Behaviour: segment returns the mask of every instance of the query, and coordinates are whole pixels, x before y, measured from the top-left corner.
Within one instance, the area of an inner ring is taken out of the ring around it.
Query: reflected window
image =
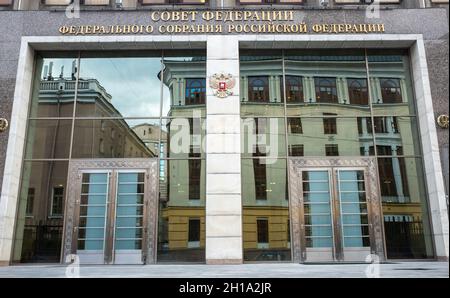
[[[366,117],[359,117],[357,118],[358,134],[361,135],[367,133],[367,122]]]
[[[335,117],[325,118],[325,117],[323,118],[324,134],[337,134],[337,120]],[[329,115],[336,116],[336,114],[328,113],[324,113],[324,115]]]
[[[365,79],[349,79],[347,80],[348,84],[348,88],[349,94],[350,104],[361,105],[368,105],[368,93],[367,80]]]
[[[35,188],[29,188],[28,191],[26,209],[26,216],[32,216],[33,214],[34,205],[35,195]]]
[[[289,133],[294,134],[301,134],[303,133],[302,124],[301,118],[288,118],[289,132]]]
[[[195,79],[186,79],[186,105],[196,105],[203,104],[205,103],[206,85],[206,80],[201,78],[197,78]]]
[[[292,144],[290,145],[289,146],[289,156],[299,157],[304,156],[304,145],[302,144]]]
[[[200,190],[201,168],[201,160],[199,159],[190,159],[192,160],[188,160],[189,165],[189,200],[199,200],[200,198]]]
[[[386,197],[386,196],[390,197],[405,196],[409,195],[409,192],[405,159],[400,157],[393,157],[391,158],[380,158],[378,163],[379,167],[380,182],[381,192],[382,196]],[[391,146],[384,146],[378,145],[377,148],[378,155],[383,156],[388,156],[394,153]],[[403,147],[397,146],[395,153],[398,155],[403,155]]]
[[[336,82],[336,78],[315,78],[316,100],[317,102],[322,103],[338,103],[337,91]]]
[[[258,244],[268,244],[269,242],[269,226],[268,219],[266,218],[258,218],[257,221],[257,240]]]
[[[255,182],[255,192],[256,200],[267,200],[267,181],[266,164],[261,161],[263,160],[257,159],[253,159],[254,176]]]
[[[336,144],[326,144],[325,147],[326,156],[339,156],[339,152],[338,145]]]
[[[200,240],[200,227],[201,229],[200,223],[200,219],[191,219],[193,218],[189,219],[188,228],[188,242],[199,242]]]
[[[400,84],[400,79],[380,79],[381,91],[383,103],[391,104],[392,103],[402,103],[402,94]]]
[[[248,83],[249,89],[248,100],[251,102],[268,102],[269,100],[269,88],[268,77],[262,76],[260,77],[248,77]]]
[[[60,186],[56,187],[54,187],[52,192],[51,211],[51,216],[62,216],[64,211],[63,209],[64,201],[64,188]]]
[[[287,103],[298,103],[303,102],[304,97],[303,96],[303,90],[302,77],[296,76],[287,76],[285,77],[286,83],[286,91]]]

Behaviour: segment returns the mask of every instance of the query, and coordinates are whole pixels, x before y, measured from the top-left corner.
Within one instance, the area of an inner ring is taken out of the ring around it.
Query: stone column
[[[421,38],[411,47],[411,56],[413,80],[415,93],[417,104],[417,116],[419,120],[419,127],[421,136],[425,175],[427,186],[429,202],[429,214],[431,215],[432,231],[436,256],[439,260],[449,260],[449,221],[447,201],[439,151],[439,146],[436,128],[428,69],[424,44]]]
[[[207,172],[206,181],[206,264],[241,264],[243,259],[242,230],[241,166],[240,155],[241,149],[239,83],[240,85],[239,66],[239,51],[238,40],[236,36],[228,36],[210,35],[207,39],[207,74],[208,80],[215,73],[231,74],[235,79],[236,84],[232,90],[233,94],[225,98],[219,98],[214,95],[212,89],[208,87],[207,94],[207,120],[206,153]]]

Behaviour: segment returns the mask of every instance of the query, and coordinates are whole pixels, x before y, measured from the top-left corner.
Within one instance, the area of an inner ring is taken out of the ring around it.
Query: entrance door
[[[156,222],[156,203],[155,187],[156,179],[151,180],[150,175],[154,166],[146,161],[138,167],[131,166],[126,168],[118,167],[124,163],[119,164],[112,162],[96,168],[94,167],[99,165],[98,161],[75,163],[71,172],[77,174],[69,192],[66,228],[66,239],[70,244],[70,256],[77,255],[81,264],[142,264],[147,262],[147,258],[154,259],[153,250]]]
[[[299,167],[295,178],[297,187],[293,187],[297,193],[292,195],[294,200],[298,199],[299,204],[293,204],[292,208],[298,207],[298,212],[292,214],[298,214],[299,234],[298,248],[301,254],[301,261],[306,262],[363,262],[368,261],[368,255],[378,254],[382,260],[384,254],[382,234],[379,198],[372,178],[368,166],[358,167],[340,166],[335,161],[327,166],[313,167]],[[328,164],[322,160],[321,164]]]

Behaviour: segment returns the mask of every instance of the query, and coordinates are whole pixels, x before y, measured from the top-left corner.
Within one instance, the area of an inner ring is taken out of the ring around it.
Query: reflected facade
[[[286,227],[290,213],[286,186],[296,182],[286,182],[286,162],[291,158],[303,160],[354,159],[369,157],[377,162],[387,257],[392,259],[407,258],[432,258],[433,253],[422,165],[417,123],[410,73],[408,53],[401,51],[385,51],[381,52],[358,50],[290,50],[275,52],[242,51],[240,55],[242,138],[244,143],[242,151],[243,224],[244,259],[250,261],[290,260],[291,254],[290,235],[285,231],[292,231],[291,227]],[[344,246],[358,240],[348,235],[359,229],[361,247],[369,246],[367,222],[359,227],[349,223],[350,227],[341,232],[342,242],[334,245]],[[325,223],[318,218],[319,226],[305,231],[307,247],[321,247],[326,236]],[[310,216],[315,216],[312,207],[320,207],[320,201],[317,205],[306,205],[300,209]],[[338,211],[318,211],[322,217],[326,212],[331,216]],[[338,219],[329,219],[347,221],[343,212]],[[332,176],[330,183],[340,185]],[[278,157],[276,163],[271,163],[273,157]],[[305,179],[306,183],[321,183]]]
[[[14,262],[64,262],[63,244],[72,243],[71,249],[91,263],[144,263],[152,256],[156,262],[205,262],[206,232],[206,159],[205,148],[207,95],[206,60],[204,51],[160,52],[45,54],[37,57],[30,111],[14,247]],[[293,178],[287,173],[291,160],[376,160],[377,179],[387,258],[433,258],[433,253],[417,121],[410,74],[408,53],[401,51],[384,52],[347,50],[327,51],[323,50],[247,51],[240,52],[240,78],[242,217],[243,257],[248,262],[291,261],[294,237],[291,191]],[[307,198],[302,206],[305,231],[304,245],[312,259],[320,249],[357,248],[364,252],[371,246],[370,208],[361,196],[370,195],[363,171],[359,169],[318,170],[309,169],[302,172],[302,195]],[[341,242],[333,238],[333,222],[342,221]],[[77,222],[76,233],[68,235],[64,228],[70,222]],[[67,204],[75,194],[80,198],[74,210]],[[72,173],[81,173],[78,183],[68,179]],[[145,166],[146,161],[156,161],[157,171]],[[342,188],[342,192],[331,193],[330,187]],[[339,212],[332,211],[334,202],[339,202]],[[152,243],[146,241],[153,234]]]
[[[146,259],[126,252],[144,250],[145,242],[143,232],[148,233],[145,217],[157,217],[159,221],[155,226],[158,256],[157,261],[203,262],[205,242],[205,166],[201,143],[204,136],[202,114],[205,109],[206,64],[204,54],[200,51],[196,53],[182,53],[167,52],[165,58],[162,52],[140,53],[123,55],[115,53],[76,53],[72,55],[53,53],[37,58],[32,101],[29,115],[26,151],[14,250],[14,262],[62,262],[62,247],[65,221],[78,221],[76,241],[78,254],[87,256],[88,262],[109,263],[140,262]],[[74,218],[65,205],[70,196],[67,178],[76,163],[84,160],[87,164],[111,160],[110,167],[95,175],[87,172],[82,174],[81,201]],[[155,212],[147,212],[144,206],[150,183],[143,175],[142,169],[131,169],[128,175],[117,170],[117,161],[156,160],[158,167],[156,184],[158,188],[155,198],[159,206]],[[116,217],[112,217],[113,208],[106,205],[100,208],[101,198],[98,193],[100,176],[106,179],[105,200],[114,202]],[[99,226],[101,216],[117,229],[111,236],[104,227]],[[107,261],[110,241],[114,247],[112,260]],[[93,257],[94,253],[102,250],[106,253]],[[187,71],[189,67],[197,71]]]

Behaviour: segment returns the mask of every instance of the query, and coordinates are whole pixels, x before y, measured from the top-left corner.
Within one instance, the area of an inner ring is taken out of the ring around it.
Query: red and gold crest
[[[227,74],[222,73],[218,74],[215,74],[210,77],[210,86],[214,91],[214,95],[220,98],[225,98],[228,96],[233,95],[232,89],[234,88],[235,84],[235,80],[231,74]]]

